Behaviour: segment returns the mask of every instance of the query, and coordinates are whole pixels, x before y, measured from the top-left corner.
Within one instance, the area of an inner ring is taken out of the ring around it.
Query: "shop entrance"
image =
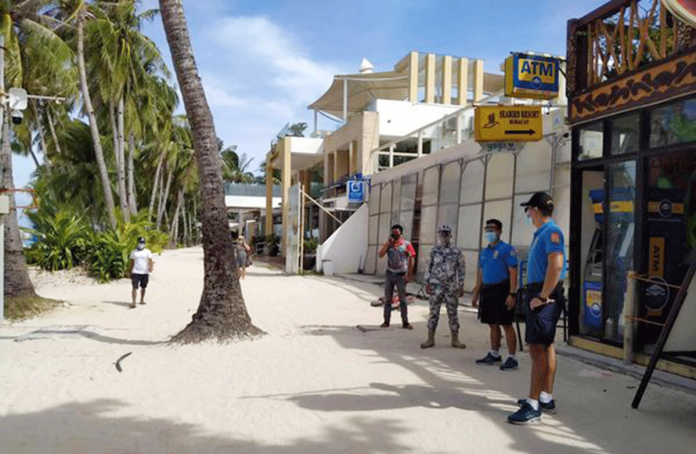
[[[647,202],[647,216],[646,238],[647,242],[646,267],[651,283],[642,283],[640,288],[639,317],[662,324],[666,319],[677,292],[672,286],[680,286],[689,266],[684,263],[688,253],[696,244],[696,150],[690,150],[663,154],[647,158],[648,177],[646,194]],[[640,323],[638,339],[642,340],[642,348],[649,352],[660,334],[661,325]]]

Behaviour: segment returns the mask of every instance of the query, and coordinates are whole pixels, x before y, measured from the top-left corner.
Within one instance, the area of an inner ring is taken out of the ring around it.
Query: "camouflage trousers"
[[[452,332],[458,332],[460,327],[458,319],[458,314],[457,310],[458,306],[458,301],[457,290],[449,291],[434,292],[429,299],[429,305],[430,309],[428,322],[427,325],[429,331],[434,331],[438,325],[441,307],[442,303],[445,303],[447,313],[449,321],[449,327]]]

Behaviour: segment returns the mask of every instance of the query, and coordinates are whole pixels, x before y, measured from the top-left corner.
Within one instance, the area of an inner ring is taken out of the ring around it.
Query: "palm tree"
[[[204,267],[205,271],[204,287],[199,306],[190,323],[173,340],[181,342],[195,342],[210,338],[222,340],[257,334],[262,332],[252,324],[244,303],[234,258],[233,246],[229,238],[229,230],[224,199],[224,192],[220,159],[218,155],[215,127],[196,66],[181,0],[159,0],[160,8],[164,27],[191,128],[199,171],[202,202],[201,218],[203,233]]]
[[[77,34],[76,38],[77,60],[79,75],[79,83],[84,105],[84,110],[88,118],[96,160],[98,166],[101,184],[105,202],[107,214],[111,227],[115,229],[117,224],[114,201],[107,167],[101,142],[101,138],[87,80],[87,70],[85,60],[85,24],[88,18],[93,17],[89,10],[90,5],[84,0],[63,0],[63,5],[69,16],[69,20],[75,22]]]
[[[60,47],[59,38],[50,30],[41,24],[41,17],[39,12],[46,2],[41,0],[18,2],[3,0],[0,3],[0,33],[5,39],[5,46],[2,50],[6,68],[3,77],[11,86],[19,87],[23,86],[23,58],[27,40],[41,40],[46,46],[46,53],[37,53],[31,63],[40,66],[44,63],[47,73],[56,69],[55,62],[51,62],[49,57]],[[20,236],[15,205],[13,196],[10,211],[6,217],[4,242],[5,258],[5,281],[4,294],[8,297],[36,296],[34,289],[29,277]],[[11,132],[8,112],[4,112],[0,117],[0,128],[2,128],[2,142],[0,149],[1,184],[4,189],[12,194],[14,187],[11,153]],[[0,89],[4,91],[4,84]]]

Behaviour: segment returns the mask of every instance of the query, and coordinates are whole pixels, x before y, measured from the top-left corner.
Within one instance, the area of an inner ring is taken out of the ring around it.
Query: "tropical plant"
[[[84,258],[87,245],[87,225],[81,217],[71,213],[64,209],[55,212],[50,210],[40,210],[36,212],[29,213],[28,216],[35,228],[23,229],[36,237],[36,241],[26,252],[27,262],[38,265],[42,269],[51,271],[69,269],[81,263]]]
[[[200,178],[200,192],[202,201],[201,216],[206,277],[199,306],[190,324],[173,339],[182,342],[195,342],[210,338],[222,340],[240,336],[260,333],[259,329],[253,326],[245,306],[235,264],[233,247],[229,237],[229,230],[224,199],[224,192],[221,168],[219,160],[214,123],[197,70],[181,0],[159,0],[161,16],[191,128]]]

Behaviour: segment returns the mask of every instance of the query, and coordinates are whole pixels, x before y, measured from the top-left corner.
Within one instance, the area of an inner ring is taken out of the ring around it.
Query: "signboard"
[[[552,99],[558,97],[559,87],[559,60],[551,57],[521,54],[513,54],[505,60],[505,96],[539,99]]]
[[[602,84],[598,88],[574,96],[570,102],[570,119],[571,125],[607,116],[613,113],[643,106],[654,104],[661,101],[696,92],[696,53],[689,53],[684,55],[678,55],[656,66],[652,66],[643,71],[626,75],[611,83]]]
[[[474,121],[475,131],[475,141],[480,142],[506,142],[510,141],[521,142],[529,142],[542,140],[543,134],[541,107],[535,106],[480,106],[476,108]]]
[[[363,180],[351,180],[347,182],[347,195],[349,203],[362,203],[364,200],[364,189],[365,185]]]
[[[522,149],[524,147],[524,143],[520,142],[485,142],[481,144],[481,154],[494,154],[515,153],[519,153]]]

